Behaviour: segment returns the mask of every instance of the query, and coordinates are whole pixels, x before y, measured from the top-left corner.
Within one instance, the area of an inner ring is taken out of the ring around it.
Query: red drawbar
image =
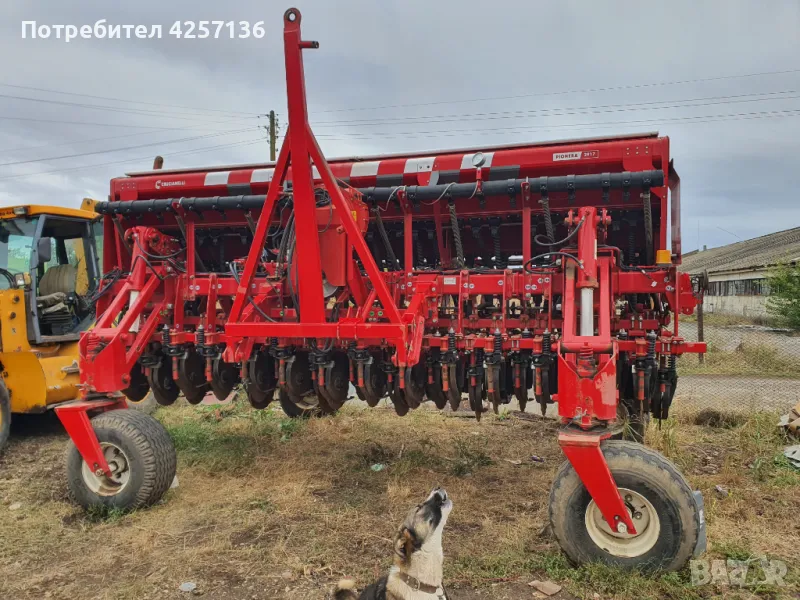
[[[104,412],[112,410],[128,408],[124,398],[109,399],[82,401],[73,402],[56,406],[55,411],[66,431],[75,445],[83,459],[95,471],[102,470],[106,475],[111,476],[111,472],[91,424],[88,411],[99,411]]]
[[[607,522],[615,529],[621,521],[627,528],[627,532],[633,534],[637,533],[635,527],[617,487],[601,449],[600,444],[602,440],[610,436],[610,432],[595,432],[561,431],[558,437],[559,444]]]

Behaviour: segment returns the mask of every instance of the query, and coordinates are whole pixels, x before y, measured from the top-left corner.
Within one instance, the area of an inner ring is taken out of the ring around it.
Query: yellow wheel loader
[[[81,333],[95,324],[94,304],[102,286],[98,257],[102,249],[102,227],[97,221],[93,200],[85,199],[80,209],[31,205],[0,208],[0,451],[8,438],[12,415],[20,413],[43,413],[58,404],[79,398],[78,341]]]

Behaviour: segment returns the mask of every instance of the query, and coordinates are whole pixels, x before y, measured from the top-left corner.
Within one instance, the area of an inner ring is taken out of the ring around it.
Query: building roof
[[[800,227],[789,229],[719,247],[700,251],[694,251],[683,255],[681,271],[691,273],[701,273],[707,270],[710,274],[714,273],[763,268],[781,263],[800,260]]]

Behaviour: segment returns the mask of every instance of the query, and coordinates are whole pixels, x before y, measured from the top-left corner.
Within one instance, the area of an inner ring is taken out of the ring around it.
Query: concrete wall
[[[750,317],[766,316],[766,296],[713,296],[705,295],[704,300],[703,308],[707,315],[713,313],[720,314],[738,315]]]

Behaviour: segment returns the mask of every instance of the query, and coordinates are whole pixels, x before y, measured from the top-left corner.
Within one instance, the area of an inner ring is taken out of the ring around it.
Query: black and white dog
[[[353,580],[344,580],[339,583],[334,593],[334,600],[448,600],[442,581],[443,575],[443,563],[442,532],[453,505],[444,489],[437,488],[433,490],[425,501],[411,510],[398,531],[394,541],[395,565],[390,569],[389,574],[366,588],[360,595],[355,593]]]

